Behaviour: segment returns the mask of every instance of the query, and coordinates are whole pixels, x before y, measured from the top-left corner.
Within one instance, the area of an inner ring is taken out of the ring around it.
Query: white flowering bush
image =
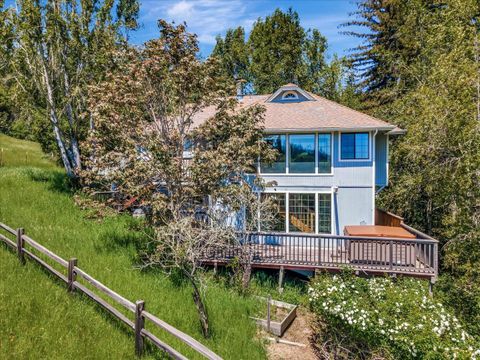
[[[322,275],[313,280],[308,290],[309,302],[313,311],[320,315],[321,320],[324,325],[322,331],[341,333],[342,339],[349,339],[351,344],[358,344],[348,351],[354,352],[361,343],[363,355],[367,352],[373,353],[379,349],[383,356],[401,359],[480,359],[480,346],[463,328],[459,321],[440,303],[429,296],[425,281],[408,278],[401,278],[395,281],[385,277],[367,279],[355,277],[352,273],[346,271],[340,275]],[[324,343],[332,343],[331,338]],[[349,345],[342,344],[343,349]]]

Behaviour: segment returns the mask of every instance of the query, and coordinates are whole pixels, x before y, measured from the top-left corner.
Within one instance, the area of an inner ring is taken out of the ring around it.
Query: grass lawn
[[[43,156],[37,144],[14,139],[0,134],[0,152],[3,147],[3,165],[0,169],[0,221],[14,228],[24,227],[26,234],[66,259],[76,256],[79,266],[100,281],[132,301],[144,299],[148,310],[167,322],[197,339],[226,359],[260,359],[266,357],[263,345],[256,338],[256,327],[249,317],[259,309],[255,300],[243,297],[217,282],[209,281],[205,291],[213,335],[208,341],[202,338],[189,286],[176,283],[157,271],[142,272],[135,267],[136,248],[139,237],[129,229],[129,224],[134,220],[127,216],[118,216],[95,220],[88,219],[85,213],[74,204],[71,193],[65,189],[63,171]],[[121,359],[134,357],[134,339],[131,332],[87,299],[78,294],[68,294],[63,284],[48,275],[32,262],[20,266],[14,253],[0,245],[0,358],[87,359]],[[157,336],[190,358],[201,357],[177,340],[160,331]],[[161,358],[164,354],[152,349],[146,357]]]

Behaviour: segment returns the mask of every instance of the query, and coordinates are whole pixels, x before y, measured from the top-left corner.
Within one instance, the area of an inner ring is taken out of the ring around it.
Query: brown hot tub
[[[349,241],[348,247],[349,259],[351,263],[360,263],[372,265],[376,265],[391,266],[389,265],[415,266],[417,257],[415,244],[408,241],[415,239],[415,235],[400,227],[372,225],[353,225],[344,227],[344,236],[352,236],[365,237],[370,239],[361,239]],[[394,239],[396,241],[385,240],[384,238]]]

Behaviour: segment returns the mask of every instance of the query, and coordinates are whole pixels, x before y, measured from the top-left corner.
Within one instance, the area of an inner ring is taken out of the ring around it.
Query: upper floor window
[[[261,173],[286,173],[286,135],[270,135],[265,137],[265,141],[274,149],[277,151],[277,158],[274,162],[269,164],[261,163]]]
[[[327,133],[318,134],[318,173],[327,174],[331,173],[331,134]]]
[[[298,99],[298,94],[294,91],[287,91],[282,95],[282,99],[285,100],[291,100]]]
[[[341,133],[341,159],[346,160],[369,159],[369,133]]]
[[[294,135],[289,135],[289,173],[315,173],[315,134],[296,134]]]

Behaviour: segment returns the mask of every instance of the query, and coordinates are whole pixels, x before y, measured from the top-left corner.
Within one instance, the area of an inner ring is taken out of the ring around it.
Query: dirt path
[[[317,359],[310,345],[309,340],[311,333],[311,321],[314,316],[303,309],[297,309],[297,316],[290,326],[281,338],[281,339],[303,344],[307,346],[302,347],[272,342],[267,345],[267,351],[268,359],[273,360],[313,360]],[[262,331],[262,336],[265,337],[275,337],[274,336]]]

